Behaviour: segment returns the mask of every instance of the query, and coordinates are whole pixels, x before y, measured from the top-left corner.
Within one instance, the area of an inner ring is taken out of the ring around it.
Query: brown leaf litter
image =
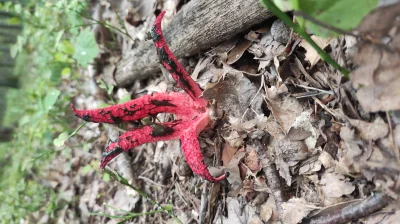
[[[177,141],[145,145],[120,156],[110,165],[131,182],[161,204],[173,203],[175,214],[185,223],[322,223],[346,223],[356,219],[359,223],[395,222],[399,216],[398,197],[400,190],[399,150],[400,146],[400,54],[399,16],[400,7],[399,3],[386,7],[381,7],[366,17],[356,31],[356,37],[346,35],[339,38],[320,42],[338,62],[352,70],[348,81],[321,60],[304,42],[279,20],[265,22],[201,55],[183,59],[183,64],[192,71],[192,76],[205,90],[202,96],[211,102],[214,121],[209,130],[201,134],[199,139],[206,164],[215,167],[216,172],[223,170],[230,175],[225,182],[214,184],[204,183],[200,178],[193,176],[180,152]],[[127,214],[119,209],[134,212],[148,212],[156,209],[137,194],[113,180],[105,181],[96,161],[100,157],[107,139],[121,132],[141,125],[135,123],[119,127],[107,126],[107,135],[101,135],[104,125],[88,125],[79,131],[76,137],[67,142],[71,147],[71,155],[59,155],[49,169],[48,183],[70,204],[60,209],[60,221],[67,223],[118,223],[115,219],[90,215],[90,212],[103,212],[114,215]],[[97,18],[121,27],[114,10],[118,9],[132,38],[140,43],[154,18],[156,9],[179,10],[176,0],[163,2],[149,1],[110,3],[101,0],[94,12]],[[85,84],[73,86],[94,96],[90,98],[77,94],[76,103],[93,109],[105,99],[94,87],[94,79],[102,79],[113,85],[113,72],[120,57],[127,55],[134,47],[132,39],[117,34],[117,48],[107,48],[107,39],[105,34],[99,43],[103,51],[99,61],[103,66],[84,77]],[[120,87],[112,97],[121,98],[125,94],[134,97],[153,92],[177,91],[167,74],[138,81],[124,92]],[[171,218],[161,213],[131,219],[135,223],[173,223]],[[152,122],[169,121],[171,115],[162,114],[146,120]],[[91,171],[81,172],[86,164],[90,164]],[[86,149],[71,146],[84,144]],[[74,158],[68,166],[69,156]],[[33,216],[39,219],[39,213]]]

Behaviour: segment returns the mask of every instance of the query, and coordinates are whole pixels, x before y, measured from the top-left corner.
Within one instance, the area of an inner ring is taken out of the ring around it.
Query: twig
[[[261,159],[262,163],[261,163],[265,174],[267,185],[270,188],[265,188],[266,191],[271,193],[273,196],[276,204],[277,212],[279,215],[281,210],[281,206],[283,202],[287,201],[287,196],[284,191],[279,177],[278,171],[275,164],[274,159],[271,155],[270,152],[267,152],[268,149],[263,147],[262,146],[268,145],[267,144],[266,140],[261,140],[260,143],[261,143],[262,150],[259,150],[259,158]]]
[[[329,108],[318,99],[319,98],[313,97],[313,100],[320,106],[333,116],[337,119],[343,121],[344,119],[342,115],[335,111]]]
[[[169,188],[169,186],[163,185],[154,181],[149,178],[143,176],[139,176],[138,178],[144,180],[149,183],[154,185],[157,186],[164,188]]]
[[[311,84],[316,87],[319,88],[323,88],[319,82],[318,82],[307,72],[302,64],[299,59],[295,56],[294,59],[296,65],[300,70],[301,72],[310,83]]]
[[[347,106],[349,113],[354,117],[361,120],[361,118],[357,112],[357,111],[350,100],[344,88],[345,87],[349,85],[344,85],[344,87],[340,87],[339,89],[342,103],[342,108],[344,105]]]
[[[207,192],[208,187],[208,183],[205,183],[203,187],[203,189],[201,195],[201,202],[199,210],[199,223],[206,223],[207,214],[208,208],[208,196]]]
[[[75,135],[87,122],[86,121],[84,122],[76,129],[71,133],[65,141],[66,141]]]
[[[185,196],[178,182],[177,182],[173,185],[175,185],[175,189],[177,189],[175,191],[176,193],[185,204],[187,206],[189,206],[189,202],[187,200],[184,196]]]
[[[334,95],[333,91],[329,91],[320,89],[313,87],[306,86],[302,85],[294,84],[296,86],[301,87],[307,90],[306,92],[299,93],[293,94],[290,95],[292,96],[299,99],[300,98],[311,97],[319,95],[326,94]],[[308,90],[314,90],[312,91],[308,91]]]
[[[344,77],[349,78],[349,71],[342,67],[334,60],[322,49],[314,42],[304,29],[294,23],[290,17],[282,11],[270,0],[261,0],[264,6],[265,6],[280,19],[284,22],[296,32],[314,48],[323,60],[338,70],[342,73]]]
[[[108,28],[111,28],[128,37],[133,41],[135,41],[134,40],[126,30],[126,32],[120,29],[119,28],[105,22],[100,21],[90,17],[89,15],[86,15],[77,11],[78,10],[71,9],[69,10],[73,11],[82,17],[99,24],[104,26]]]
[[[313,87],[306,86],[302,85],[294,84],[296,86],[303,87],[301,88],[315,90],[320,92],[324,92],[323,93],[332,95],[334,94],[333,91],[329,90],[329,91],[321,89],[320,89]]]
[[[340,206],[331,207],[308,219],[302,222],[308,224],[336,224],[345,223],[349,222],[353,220],[357,220],[361,218],[371,214],[387,206],[392,199],[384,193],[380,192],[373,195],[360,202],[352,203],[340,209],[336,208]]]
[[[286,195],[285,194],[281,185],[281,182],[278,175],[276,165],[270,161],[269,162],[269,163],[263,167],[267,181],[267,184],[270,188],[275,200],[277,210],[280,215],[280,213],[281,207],[283,202],[287,201]]]
[[[252,109],[255,114],[258,115],[251,106],[252,106],[252,104],[262,89],[265,84],[264,77],[264,75],[261,75],[261,83],[260,87],[250,102],[248,107],[243,114],[241,120],[241,126],[243,125],[243,121],[245,116],[249,109]]]
[[[395,137],[393,130],[391,118],[389,112],[386,111],[386,117],[388,121],[389,131],[390,135],[392,139],[392,141],[394,153],[398,162],[399,164],[400,162],[400,158],[399,151],[396,146]]]

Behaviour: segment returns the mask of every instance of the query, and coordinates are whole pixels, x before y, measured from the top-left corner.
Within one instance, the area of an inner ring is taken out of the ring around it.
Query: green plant
[[[319,36],[325,37],[332,36],[336,36],[340,34],[346,33],[357,26],[361,21],[361,19],[377,6],[378,0],[368,0],[364,1],[352,0],[297,0],[261,0],[262,4],[272,12],[289,26],[304,39],[315,49],[322,59],[337,69],[347,78],[349,77],[349,72],[338,64],[324,51],[313,41],[307,32],[307,29]],[[294,14],[301,17],[296,17],[298,24],[297,26],[292,20],[284,11],[291,11],[295,9]]]
[[[300,26],[295,24],[290,17],[279,8],[278,8],[272,0],[261,0],[261,1],[266,8],[267,8],[290,27],[304,39],[315,49],[322,59],[340,71],[343,75],[343,76],[348,78],[349,72],[350,71],[348,71],[342,67],[334,60],[322,49],[313,41],[307,32],[304,28]]]
[[[132,189],[138,193],[145,199],[152,204],[158,209],[150,212],[140,213],[134,213],[115,208],[112,209],[114,209],[126,213],[126,215],[118,216],[113,216],[108,214],[102,213],[92,213],[92,215],[99,215],[108,217],[113,218],[122,218],[123,220],[118,223],[123,223],[135,217],[145,215],[149,215],[157,213],[163,212],[167,214],[177,222],[177,223],[182,224],[182,221],[177,218],[173,212],[173,207],[172,202],[170,205],[166,206],[162,206],[157,202],[153,199],[149,197],[146,193],[142,191],[138,188],[130,184],[127,179],[126,179],[121,175],[117,172],[111,169],[107,166],[105,169],[106,173],[108,174],[114,179],[120,183]]]
[[[99,52],[93,33],[82,29],[83,19],[76,12],[85,11],[87,6],[78,0],[45,1],[41,0],[29,0],[22,3],[11,1],[0,3],[0,9],[9,12],[14,15],[7,23],[22,24],[23,28],[14,45],[11,48],[11,54],[16,57],[15,73],[20,74],[21,88],[16,90],[9,90],[7,94],[7,108],[4,121],[6,125],[17,125],[12,142],[0,144],[0,200],[4,202],[0,206],[0,216],[2,221],[8,223],[19,222],[30,219],[30,214],[36,211],[41,211],[49,214],[51,218],[56,218],[56,212],[60,205],[57,194],[49,188],[43,186],[45,180],[43,175],[49,163],[55,154],[60,153],[54,149],[54,143],[61,145],[66,139],[55,138],[61,133],[68,133],[72,132],[70,125],[73,116],[67,116],[71,93],[60,88],[63,84],[79,78],[79,68],[88,65]]]

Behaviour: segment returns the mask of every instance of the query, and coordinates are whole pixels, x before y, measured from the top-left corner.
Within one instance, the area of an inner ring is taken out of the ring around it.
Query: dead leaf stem
[[[323,224],[321,223],[328,224],[332,223],[338,224],[343,223],[347,223],[353,220],[356,220],[371,214],[383,208],[388,205],[391,199],[387,194],[380,192],[369,197],[362,201],[350,204],[340,209],[341,205],[335,206],[322,211],[318,214],[302,222],[304,223],[311,224]]]

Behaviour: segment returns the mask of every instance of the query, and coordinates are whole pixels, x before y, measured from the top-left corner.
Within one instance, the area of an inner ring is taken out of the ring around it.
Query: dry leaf
[[[206,70],[209,66],[212,66],[213,58],[214,57],[206,57],[208,58],[203,58],[199,59],[199,60],[194,70],[191,75],[191,76],[194,80],[198,80],[199,75],[202,71]],[[206,80],[209,81],[210,79],[202,77],[202,80]],[[202,86],[201,84],[198,85]],[[215,76],[214,74],[213,76]],[[207,83],[208,85],[208,82]]]
[[[242,180],[241,178],[239,165],[240,163],[244,158],[246,154],[246,152],[242,151],[237,151],[237,152],[232,159],[228,165],[224,170],[225,170],[225,173],[229,173],[229,175],[227,175],[227,179],[230,184],[233,185],[237,185],[237,186],[242,184]]]
[[[273,38],[270,32],[266,32],[268,33],[263,34],[259,43],[255,42],[252,45],[249,49],[250,53],[254,54],[256,59],[260,59],[262,61],[269,61],[276,57],[280,56],[284,52],[285,48],[285,45],[277,41],[273,40]]]
[[[320,182],[320,186],[322,194],[326,197],[336,198],[341,196],[350,194],[355,190],[355,186],[347,180],[344,175],[336,173],[329,172],[325,172],[322,176]]]
[[[389,6],[380,8],[376,10],[368,16],[364,18],[358,29],[361,33],[366,33],[371,36],[372,41],[378,42],[378,44],[365,41],[358,44],[357,49],[352,58],[355,63],[359,65],[358,69],[349,74],[354,87],[358,88],[357,97],[360,103],[365,110],[369,112],[396,110],[400,110],[400,65],[399,67],[400,56],[399,52],[400,48],[400,26],[396,19],[400,10],[400,4],[397,3]],[[381,44],[380,40],[391,40]]]
[[[304,140],[305,139],[311,136],[312,134],[311,132],[303,129],[304,128],[294,127],[292,126],[289,131],[287,135],[286,136],[289,140],[298,141]]]
[[[303,47],[307,52],[305,56],[307,60],[311,63],[311,67],[312,67],[320,60],[320,56],[319,55],[315,50],[307,41],[304,40],[303,39],[299,45],[299,46]],[[315,43],[323,49],[328,46],[333,39],[334,38],[331,38],[325,39],[314,35],[310,37],[313,39]]]
[[[260,164],[259,163],[259,158],[256,149],[252,148],[249,153],[245,160],[245,165],[254,173],[256,173],[262,168]]]
[[[366,122],[361,120],[349,119],[348,119],[352,126],[354,126],[359,133],[361,138],[365,140],[377,140],[377,139],[385,137],[388,133],[388,125],[382,120],[383,119],[379,117],[372,123]]]
[[[263,101],[262,93],[257,95],[258,89],[249,79],[244,76],[242,72],[234,69],[227,65],[224,65],[224,69],[230,74],[227,74],[224,80],[214,85],[203,92],[203,97],[208,100],[212,100],[215,99],[219,105],[227,112],[229,116],[242,118],[243,114],[246,112],[244,121],[254,119],[256,115],[262,113],[261,109],[261,105]],[[255,111],[256,113],[252,112]]]
[[[336,169],[341,172],[345,173],[354,172],[360,172],[359,164],[357,163],[356,158],[357,158],[362,154],[363,150],[361,149],[359,144],[362,144],[362,142],[356,138],[354,131],[347,127],[342,127],[340,131],[340,137],[342,138],[343,142],[342,146],[342,150],[339,150],[337,155],[339,160],[339,162],[337,165]]]
[[[398,2],[395,4],[391,4],[387,6],[380,7],[373,11],[362,20],[357,29],[357,31],[365,35],[367,34],[372,37],[376,40],[378,40],[384,37],[391,37],[392,39],[388,44],[390,48],[399,50],[400,46],[398,40],[399,40],[398,31],[399,33],[397,18],[399,14],[400,10],[400,5]],[[395,0],[391,2],[396,2]],[[397,32],[395,31],[397,27]]]
[[[308,163],[302,165],[299,170],[299,175],[304,175],[304,174],[308,175],[316,172],[321,170],[322,166],[322,162],[318,160]]]
[[[400,58],[400,54],[389,52],[375,45],[364,43],[359,46],[357,54],[354,57],[355,62],[361,66],[349,75],[355,88],[358,88],[357,97],[361,105],[366,111],[371,112],[395,110],[400,110],[400,75],[400,68],[399,64]]]
[[[222,136],[226,142],[227,141],[232,147],[238,148],[242,146],[243,146],[244,142],[244,138],[248,137],[246,133],[242,131],[230,130],[225,130],[228,132],[224,132],[223,131]]]
[[[291,186],[292,181],[292,177],[290,172],[289,167],[297,164],[301,160],[306,158],[308,153],[307,147],[303,141],[291,141],[285,138],[283,138],[275,147],[276,154],[275,161],[276,165],[279,170],[279,175],[285,179],[288,186]]]
[[[242,56],[245,51],[252,45],[253,41],[243,38],[242,38],[233,49],[229,52],[227,62],[228,65],[232,64],[239,60]]]
[[[248,223],[249,224],[263,224],[262,220],[256,215],[255,216],[254,215]]]
[[[297,99],[291,97],[287,97],[283,102],[279,102],[273,101],[267,98],[266,100],[268,108],[270,109],[275,119],[279,124],[284,132],[287,133],[292,125],[296,120],[297,116],[299,116],[303,110],[302,106],[300,104]]]
[[[268,222],[271,218],[273,213],[273,208],[271,208],[268,204],[264,203],[265,204],[261,205],[260,210],[260,214],[261,218],[264,222]]]
[[[289,201],[282,203],[281,218],[283,223],[288,224],[295,224],[300,223],[302,219],[308,215],[311,211],[315,209],[315,206],[307,204],[307,203],[304,198],[291,198]]]
[[[237,148],[232,147],[229,143],[225,143],[224,148],[222,150],[222,154],[221,159],[225,167],[228,166],[229,162],[231,161],[235,154],[238,150]]]
[[[334,166],[336,162],[328,152],[324,151],[322,151],[319,156],[318,160],[321,161],[321,162],[325,169],[326,169],[330,168]]]
[[[266,224],[269,221],[277,221],[279,217],[277,216],[280,214],[278,214],[275,201],[273,197],[269,197],[267,201],[263,204],[261,205],[260,210],[260,217]]]
[[[300,116],[296,117],[296,119],[291,128],[292,129],[293,128],[299,130],[301,129],[307,133],[310,133],[310,136],[304,139],[304,141],[308,148],[310,150],[314,149],[316,143],[319,136],[318,129],[313,127],[313,126],[310,121],[311,115],[311,111],[305,111],[300,114]],[[300,138],[300,135],[296,137]],[[290,136],[293,137],[295,136]]]
[[[241,205],[238,200],[238,199],[230,197],[229,196],[226,200],[227,214],[228,212],[227,217],[223,216],[217,217],[216,216],[213,222],[213,223],[218,224],[227,224],[225,223],[234,224],[241,224],[245,223],[247,224],[252,218],[257,216],[255,212],[255,209],[249,204]]]

